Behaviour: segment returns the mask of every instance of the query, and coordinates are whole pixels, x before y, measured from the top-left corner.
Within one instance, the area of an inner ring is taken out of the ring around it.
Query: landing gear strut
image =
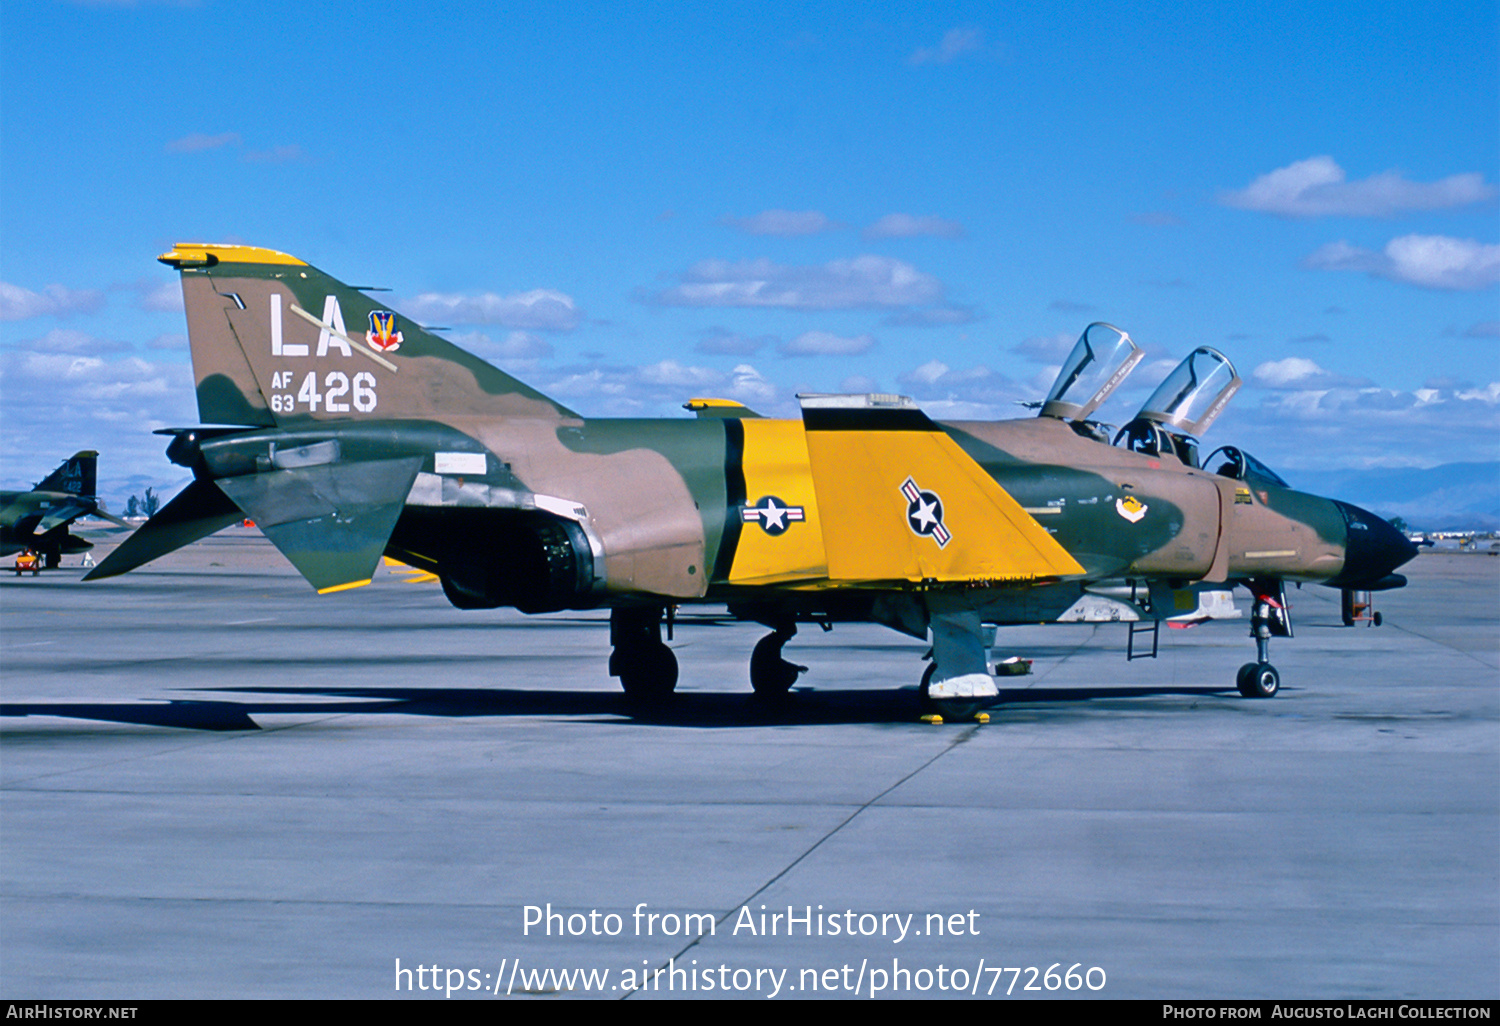
[[[1250,635],[1255,639],[1257,647],[1257,662],[1244,664],[1237,673],[1236,684],[1241,695],[1248,698],[1268,698],[1278,694],[1280,683],[1278,670],[1269,663],[1269,641],[1272,636],[1291,637],[1292,633],[1282,583],[1256,580],[1250,583],[1253,598]]]
[[[662,607],[654,606],[641,608],[614,608],[610,619],[612,652],[609,661],[609,674],[618,677],[627,696],[646,701],[663,699],[673,692],[678,678],[678,665],[674,653],[661,640]]]
[[[967,608],[962,601],[939,594],[929,598],[929,628],[933,642],[932,661],[922,677],[921,692],[924,706],[947,719],[969,719],[998,698],[999,693],[987,663],[989,646],[986,642],[980,614],[977,609]]]
[[[757,643],[752,653],[749,670],[753,690],[758,696],[772,697],[785,695],[795,683],[799,675],[807,671],[808,667],[789,662],[782,657],[782,646],[796,634],[796,622],[786,621],[777,624],[773,632]]]

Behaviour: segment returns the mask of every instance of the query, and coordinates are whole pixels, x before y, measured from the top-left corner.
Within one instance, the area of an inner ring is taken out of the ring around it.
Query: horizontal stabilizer
[[[244,515],[212,482],[194,480],[83,578],[88,581],[122,574],[242,520]]]
[[[68,501],[53,505],[48,508],[34,530],[39,535],[53,530],[93,511],[96,505],[92,502]]]
[[[1084,574],[1076,560],[933,421],[904,396],[802,396],[807,445],[831,580],[842,582],[899,582],[983,586]]]
[[[319,593],[368,584],[398,518],[422,462],[420,457],[298,467],[223,479],[216,483],[253,521]]]

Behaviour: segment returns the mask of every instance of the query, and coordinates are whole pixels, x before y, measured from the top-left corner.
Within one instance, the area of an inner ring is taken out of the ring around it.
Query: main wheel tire
[[[628,697],[645,701],[659,700],[668,696],[674,691],[678,678],[678,665],[674,652],[664,644],[655,644],[629,650],[617,651],[620,684]]]
[[[1279,692],[1279,673],[1270,663],[1249,663],[1241,667],[1237,675],[1237,688],[1245,698],[1272,698]]]
[[[930,691],[931,683],[935,675],[936,667],[935,661],[927,665],[922,676],[919,689],[924,711],[938,714],[946,721],[970,720],[983,709],[989,700],[985,699],[959,698],[932,698]]]
[[[749,666],[750,681],[754,691],[758,696],[773,697],[787,694],[804,668],[786,661],[780,653],[785,640],[772,633],[757,643],[753,650]]]

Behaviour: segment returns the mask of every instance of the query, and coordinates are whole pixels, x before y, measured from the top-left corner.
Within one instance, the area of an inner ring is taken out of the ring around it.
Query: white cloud
[[[949,372],[950,368],[945,364],[935,359],[901,376],[902,383],[915,382],[925,386],[931,386]]]
[[[15,348],[36,353],[63,354],[97,356],[112,353],[130,351],[133,347],[122,341],[101,339],[83,332],[70,329],[54,329],[39,338],[20,343]]]
[[[1271,389],[1294,390],[1324,390],[1335,387],[1352,388],[1370,387],[1371,383],[1366,379],[1345,377],[1328,372],[1312,360],[1299,357],[1288,357],[1280,360],[1261,363],[1251,373],[1251,379],[1260,386]]]
[[[716,326],[702,331],[699,340],[694,346],[695,351],[707,354],[745,356],[752,355],[768,345],[775,345],[780,341],[772,335],[749,337],[733,332],[726,328]]]
[[[533,361],[553,357],[553,347],[544,339],[532,333],[523,331],[512,331],[502,339],[497,340],[482,332],[471,332],[453,336],[452,341],[462,348],[491,362]]]
[[[159,312],[181,312],[185,310],[181,285],[176,280],[165,282],[142,290],[139,303],[142,309]]]
[[[768,403],[776,401],[779,391],[776,386],[757,371],[752,365],[740,364],[734,368],[729,389],[729,397],[750,405],[757,403]]]
[[[920,47],[908,58],[911,65],[949,64],[965,54],[975,52],[981,49],[983,44],[983,34],[980,29],[969,27],[959,27],[946,32],[937,47]]]
[[[896,377],[899,390],[916,398],[929,416],[965,419],[1002,419],[1016,416],[1016,402],[1040,399],[1043,393],[1032,387],[1015,381],[980,364],[964,370],[956,370],[939,360],[933,359]]]
[[[963,237],[964,231],[959,223],[934,216],[917,216],[901,213],[893,213],[884,216],[866,228],[862,234],[864,239],[903,238],[926,236],[953,238]]]
[[[974,307],[958,305],[947,304],[938,306],[898,310],[883,319],[882,324],[889,326],[904,327],[924,327],[947,326],[971,323],[980,318]]]
[[[70,349],[88,350],[88,343],[75,338],[65,340],[53,335],[51,351],[10,348],[0,352],[0,416],[6,427],[0,442],[0,462],[11,467],[44,463],[43,473],[72,451],[89,448],[101,451],[101,489],[108,478],[138,476],[159,486],[177,480],[181,471],[164,459],[165,440],[150,434],[156,428],[197,422],[193,374],[188,362],[154,363],[136,356],[97,355],[64,351]],[[112,508],[119,509],[123,499],[109,492]],[[95,343],[94,354],[116,345]],[[45,402],[32,401],[45,395]]]
[[[836,260],[821,266],[788,266],[761,259],[732,262],[720,260],[702,260],[682,275],[682,283],[648,298],[661,305],[703,307],[770,307],[823,310],[918,305],[942,301],[943,283],[907,263],[883,256],[864,255],[848,260]]]
[[[638,368],[636,372],[638,380],[649,385],[659,385],[693,389],[716,386],[724,380],[724,376],[721,372],[708,368],[683,365],[671,359]]]
[[[1381,252],[1361,248],[1344,241],[1327,244],[1308,256],[1303,262],[1304,266],[1317,269],[1361,271],[1376,276],[1429,288],[1471,291],[1481,289],[1500,281],[1500,245],[1488,245],[1471,240],[1413,234],[1392,239]]]
[[[878,381],[866,375],[852,375],[842,380],[839,387],[841,392],[855,394],[880,392]]]
[[[838,225],[819,211],[793,211],[773,209],[764,211],[747,218],[725,217],[723,223],[753,235],[792,237],[816,234],[836,229]]]
[[[1022,355],[1033,361],[1049,364],[1059,364],[1071,351],[1077,341],[1078,335],[1067,332],[1061,332],[1048,336],[1033,336],[1027,338],[1017,345],[1011,348],[1011,352]]]
[[[239,133],[228,132],[215,135],[200,133],[193,133],[166,143],[164,148],[165,152],[176,154],[190,153],[230,146],[238,146],[242,141]]]
[[[243,162],[252,163],[279,164],[292,162],[300,159],[303,155],[302,148],[295,144],[278,145],[265,150],[247,151],[242,158]]]
[[[39,293],[5,282],[0,282],[0,321],[16,321],[42,316],[68,317],[78,313],[88,314],[101,310],[105,303],[105,294],[96,290],[70,290],[59,284],[48,285]]]
[[[874,346],[875,340],[870,334],[846,337],[822,331],[808,331],[780,345],[777,350],[785,356],[850,356],[863,354]]]
[[[453,293],[424,293],[402,303],[402,311],[414,319],[431,323],[492,323],[511,328],[557,331],[569,331],[576,327],[583,316],[571,297],[557,290],[538,289],[502,296],[492,292],[473,296]]]
[[[1375,467],[1420,466],[1495,459],[1495,439],[1500,436],[1500,381],[1433,379],[1412,390],[1383,387],[1365,378],[1343,377],[1299,356],[1262,364],[1246,375],[1250,385],[1229,407],[1204,441],[1204,452],[1225,443],[1244,447],[1299,486],[1317,492],[1316,479],[1290,474]]]
[[[1496,195],[1495,188],[1484,183],[1481,173],[1457,174],[1433,183],[1408,182],[1398,171],[1388,171],[1357,182],[1347,182],[1345,172],[1330,156],[1317,156],[1262,175],[1244,189],[1222,192],[1219,201],[1229,206],[1293,217],[1344,216],[1389,217],[1403,211],[1443,209],[1484,201]]]

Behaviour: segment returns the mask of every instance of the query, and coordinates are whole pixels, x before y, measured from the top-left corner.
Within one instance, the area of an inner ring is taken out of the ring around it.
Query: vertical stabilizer
[[[439,337],[359,291],[286,254],[248,246],[181,244],[158,259],[181,272],[200,412],[202,422],[295,428],[332,420],[440,419],[470,415],[557,419],[577,414],[486,362]]]
[[[91,450],[77,452],[65,461],[47,477],[36,486],[36,491],[51,492],[61,492],[75,495],[92,496],[96,495],[96,471],[98,452]]]

